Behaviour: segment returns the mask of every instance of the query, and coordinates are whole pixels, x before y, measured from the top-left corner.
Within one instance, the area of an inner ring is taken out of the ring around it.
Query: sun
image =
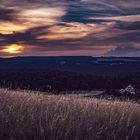
[[[9,54],[18,54],[23,52],[24,48],[23,46],[16,44],[12,44],[14,45],[5,46],[1,51],[1,52]]]

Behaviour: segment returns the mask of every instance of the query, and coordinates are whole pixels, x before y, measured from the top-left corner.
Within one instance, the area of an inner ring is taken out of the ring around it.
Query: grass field
[[[140,104],[129,101],[119,102],[121,101],[111,101],[100,99],[93,99],[76,96],[56,95],[44,95],[40,93],[27,91],[11,91],[7,89],[1,89],[0,92],[0,140],[140,140]]]

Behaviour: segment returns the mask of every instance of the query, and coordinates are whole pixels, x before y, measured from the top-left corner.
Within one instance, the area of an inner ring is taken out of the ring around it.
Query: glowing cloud
[[[140,1],[136,0],[121,0],[117,1],[113,0],[79,0],[75,1],[69,0],[68,1],[64,0],[60,1],[54,0],[13,0],[8,1],[4,0],[1,0],[0,4],[0,56],[17,56],[18,54],[23,55],[59,55],[81,55],[90,55],[99,56],[103,55],[117,47],[123,46],[127,46],[127,44],[131,44],[132,48],[136,46],[136,44],[140,44]],[[25,51],[24,46],[27,46]]]
[[[0,33],[3,34],[9,34],[15,32],[22,32],[29,28],[29,25],[20,24],[9,22],[0,22]]]
[[[73,23],[69,23],[62,25],[58,25],[50,27],[48,31],[49,31],[49,34],[45,35],[45,34],[41,36],[38,37],[38,39],[55,40],[72,39],[79,39],[85,37],[90,34],[92,33],[96,34],[95,33],[103,32],[101,31],[107,30],[105,29],[109,26],[107,25],[106,25],[107,27],[103,26],[105,25],[91,24],[86,24],[74,22]],[[47,34],[47,31],[46,32]]]
[[[61,17],[65,15],[65,9],[60,7],[47,7],[43,8],[37,8],[29,9],[25,9],[22,11],[21,12],[19,15],[19,19],[24,21],[29,22],[33,24],[36,24],[41,23],[41,25],[46,25],[51,24],[58,23],[61,18]]]
[[[20,45],[14,44],[13,45],[5,46],[2,50],[1,48],[0,52],[10,54],[19,54],[23,52],[24,51],[24,47]]]

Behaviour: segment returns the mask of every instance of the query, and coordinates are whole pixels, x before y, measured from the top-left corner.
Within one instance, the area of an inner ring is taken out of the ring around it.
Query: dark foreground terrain
[[[44,95],[40,93],[27,91],[12,91],[5,89],[0,89],[0,139],[3,140],[140,140],[140,104],[128,101],[122,101],[124,102],[116,101],[111,101],[100,99],[91,99],[78,96],[54,95]]]
[[[97,58],[93,57],[82,57],[77,57],[18,57],[14,58],[0,59],[0,86],[3,87],[20,88],[25,89],[45,91],[56,91],[57,94],[62,91],[85,90],[85,91],[89,90],[106,90],[108,91],[114,89],[120,89],[125,87],[131,84],[139,90],[140,88],[140,58],[122,58],[110,57],[106,58],[102,57]]]

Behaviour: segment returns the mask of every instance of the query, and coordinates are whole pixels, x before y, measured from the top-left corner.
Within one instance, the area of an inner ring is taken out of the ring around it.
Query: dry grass
[[[0,140],[140,140],[140,104],[133,103],[128,101],[128,102],[111,101],[95,99],[88,99],[76,96],[59,96],[43,95],[35,93],[20,91],[12,91],[0,89]]]

